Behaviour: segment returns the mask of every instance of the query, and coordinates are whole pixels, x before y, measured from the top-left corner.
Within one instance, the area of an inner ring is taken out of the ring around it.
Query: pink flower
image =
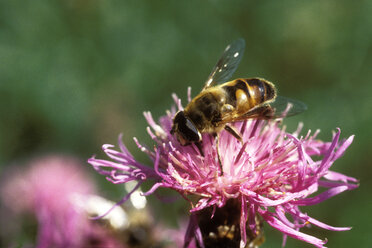
[[[160,187],[174,189],[187,199],[189,195],[199,197],[195,205],[191,200],[191,217],[185,240],[185,246],[195,237],[202,247],[207,234],[201,225],[202,215],[206,210],[211,218],[227,207],[228,202],[235,201],[238,207],[239,219],[234,229],[239,231],[240,247],[244,247],[258,236],[260,232],[261,219],[284,234],[283,246],[287,235],[323,248],[326,241],[300,232],[300,228],[312,224],[328,230],[340,231],[349,230],[349,227],[333,227],[312,218],[300,211],[300,206],[314,205],[340,193],[358,187],[356,179],[330,170],[334,162],[341,157],[353,140],[354,135],[345,140],[340,140],[340,128],[333,136],[331,142],[324,142],[316,139],[318,131],[313,134],[309,132],[303,137],[299,135],[303,124],[292,134],[288,133],[275,121],[250,120],[233,124],[235,128],[241,132],[243,139],[243,144],[226,131],[220,133],[219,149],[221,154],[223,173],[221,177],[215,140],[210,134],[203,134],[203,157],[195,145],[181,146],[174,136],[170,134],[172,119],[176,111],[174,109],[159,119],[158,125],[148,111],[144,115],[150,126],[147,131],[156,144],[154,149],[147,148],[134,139],[139,149],[148,154],[154,164],[153,169],[137,161],[127,149],[119,136],[119,150],[115,150],[113,145],[103,145],[103,150],[111,160],[91,158],[88,162],[101,174],[113,183],[118,184],[137,181],[136,190],[145,180],[153,180],[153,187],[144,195],[149,195]],[[180,110],[182,108],[180,101],[175,95],[174,98]],[[129,192],[118,205],[127,200],[132,192]],[[319,188],[325,188],[324,192],[314,195]],[[286,216],[291,216],[291,222]]]
[[[49,156],[35,160],[29,164],[27,168],[21,170],[21,167],[17,167],[18,170],[8,175],[2,183],[1,192],[1,197],[3,201],[14,213],[19,214],[27,212],[35,216],[38,224],[36,247],[40,248],[47,247],[90,247],[90,243],[94,241],[96,245],[101,244],[107,247],[122,247],[116,240],[112,238],[107,230],[105,230],[88,218],[87,213],[74,202],[77,197],[87,197],[96,192],[93,182],[87,175],[83,169],[83,165],[73,158],[60,156]]]

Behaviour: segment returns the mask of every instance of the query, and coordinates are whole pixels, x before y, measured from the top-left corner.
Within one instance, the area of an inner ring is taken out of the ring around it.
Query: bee
[[[218,148],[218,133],[224,129],[242,142],[241,135],[233,127],[227,124],[252,118],[265,119],[270,119],[281,118],[294,115],[304,111],[306,109],[306,105],[299,101],[283,97],[277,96],[277,91],[274,84],[262,78],[241,78],[230,81],[228,81],[236,70],[242,58],[245,47],[245,40],[239,39],[228,45],[207,79],[203,89],[196,97],[192,99],[184,109],[176,113],[173,120],[171,134],[175,134],[177,139],[181,145],[185,145],[196,144],[199,149],[200,153],[202,153],[201,145],[203,133],[210,133],[217,138],[217,150]]]

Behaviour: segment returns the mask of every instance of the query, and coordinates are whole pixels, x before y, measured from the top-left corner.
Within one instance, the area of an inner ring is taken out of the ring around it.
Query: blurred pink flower
[[[324,247],[325,241],[298,231],[303,227],[312,224],[328,230],[340,231],[349,230],[349,227],[333,227],[312,218],[300,211],[299,207],[317,204],[344,191],[358,187],[356,179],[330,170],[334,162],[341,157],[353,140],[354,136],[340,141],[340,129],[334,134],[331,142],[324,142],[316,139],[318,131],[311,135],[310,130],[304,138],[299,136],[302,125],[292,134],[288,133],[274,121],[251,120],[233,124],[235,128],[241,132],[243,139],[243,145],[225,130],[220,133],[220,147],[223,173],[221,177],[215,140],[210,134],[204,134],[202,147],[204,155],[203,157],[195,145],[181,146],[174,136],[170,134],[172,119],[177,110],[173,109],[160,119],[157,125],[149,112],[144,115],[150,126],[147,131],[156,144],[153,150],[139,143],[135,137],[134,140],[140,150],[148,154],[154,164],[153,169],[137,161],[128,150],[119,137],[119,150],[115,150],[113,145],[103,145],[103,150],[111,160],[92,158],[88,161],[98,173],[106,176],[107,180],[117,184],[138,181],[137,188],[145,181],[150,179],[154,181],[153,187],[144,195],[149,195],[160,187],[174,189],[187,199],[189,195],[198,196],[197,204],[192,204],[190,223],[185,238],[185,246],[195,237],[201,245],[205,236],[200,228],[197,216],[204,210],[211,208],[211,218],[218,209],[223,209],[228,201],[232,199],[239,203],[240,220],[236,228],[240,230],[240,247],[244,247],[253,240],[247,240],[247,236],[258,233],[257,217],[261,218],[270,225],[283,233],[284,237],[283,246],[287,235],[312,244],[318,247]],[[182,109],[179,98],[174,97],[179,109]],[[124,197],[120,204],[128,199],[133,191]],[[314,196],[321,186],[325,191]],[[291,217],[292,221],[288,220],[287,215]]]
[[[36,247],[40,248],[55,247],[91,247],[90,244],[103,244],[107,247],[122,247],[118,243],[113,240],[107,232],[90,220],[85,212],[73,202],[77,195],[89,195],[95,193],[95,188],[92,180],[88,177],[83,169],[83,165],[73,158],[58,156],[50,156],[35,160],[29,164],[28,168],[20,170],[20,167],[2,183],[1,195],[4,203],[6,205],[16,213],[28,212],[36,216],[38,227]]]

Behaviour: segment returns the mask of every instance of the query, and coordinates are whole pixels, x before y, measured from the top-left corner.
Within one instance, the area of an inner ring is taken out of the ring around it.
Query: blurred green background
[[[156,119],[174,104],[170,94],[174,92],[185,99],[188,85],[193,87],[193,96],[198,92],[226,45],[236,38],[243,37],[247,44],[245,54],[235,77],[263,77],[275,83],[281,95],[301,100],[308,105],[308,111],[285,121],[289,131],[293,131],[299,121],[304,122],[304,129],[321,129],[320,139],[330,140],[332,131],[337,127],[341,127],[343,139],[355,134],[355,140],[342,159],[334,164],[333,170],[361,179],[361,186],[357,190],[339,195],[319,205],[307,209],[309,215],[334,226],[354,226],[349,232],[329,232],[315,227],[305,232],[329,239],[328,247],[372,247],[372,215],[371,186],[372,188],[370,155],[372,144],[372,1],[219,1],[190,1],[46,0],[23,1],[17,0],[0,0],[0,165],[1,172],[8,166],[50,152],[74,155],[86,161],[93,153],[103,157],[99,147],[105,143],[116,144],[118,133],[124,133],[124,140],[132,152],[141,160],[147,160],[136,148],[131,138],[136,135],[143,143],[152,144],[145,130],[147,125],[141,112],[150,110]],[[122,195],[122,187],[112,185],[89,169],[112,200],[118,200]],[[279,247],[282,235],[266,226],[267,240],[263,247]],[[286,247],[312,247],[290,238]]]

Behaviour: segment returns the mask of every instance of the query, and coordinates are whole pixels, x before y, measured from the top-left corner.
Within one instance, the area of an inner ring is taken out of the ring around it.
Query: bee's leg
[[[219,135],[216,133],[213,134],[213,135],[216,141],[216,147],[218,159],[218,161],[220,168],[221,173],[220,176],[223,176],[223,170],[221,158],[220,154],[219,145]]]
[[[198,149],[200,153],[201,156],[204,157],[204,153],[202,147],[202,142],[200,141],[201,142],[196,142],[194,143]]]
[[[225,125],[224,129],[232,135],[237,139],[243,144],[243,141],[240,133],[232,127],[228,125]]]

